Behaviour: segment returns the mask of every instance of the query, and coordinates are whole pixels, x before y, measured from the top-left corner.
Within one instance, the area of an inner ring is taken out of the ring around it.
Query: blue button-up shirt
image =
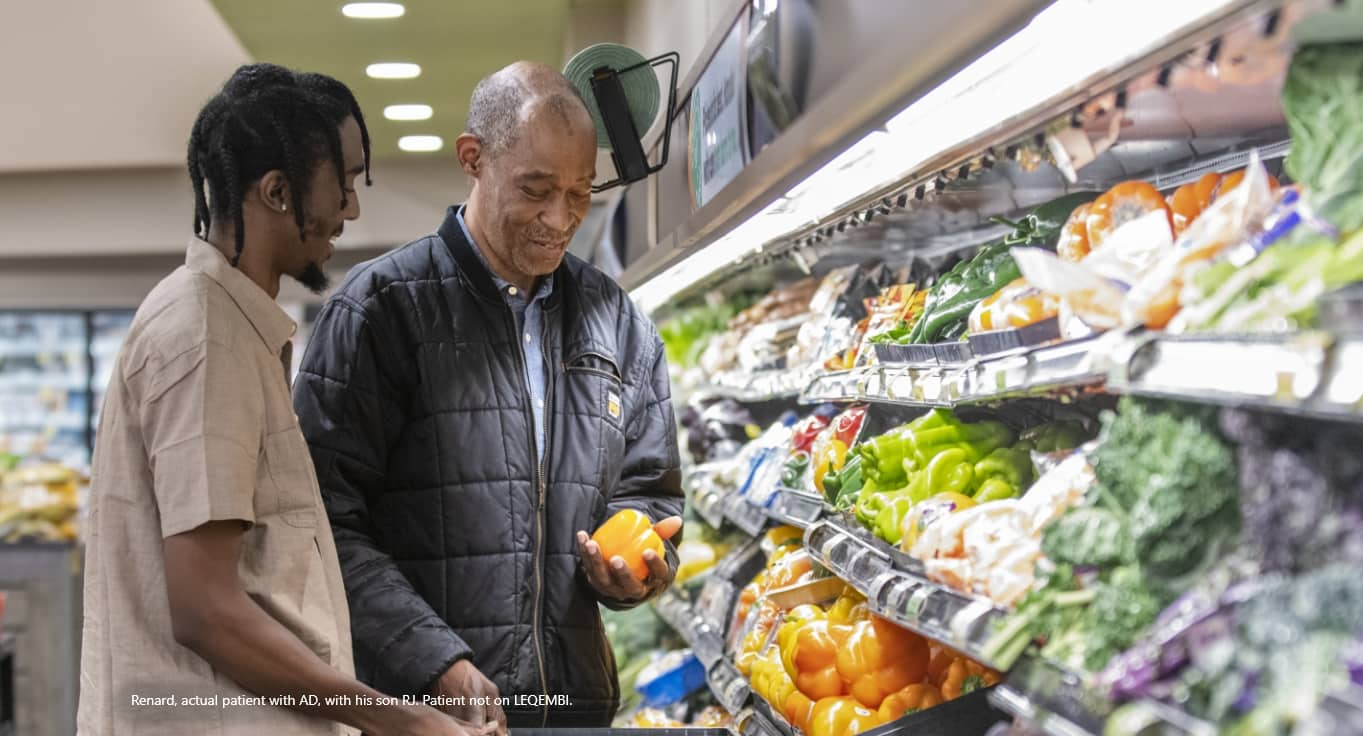
[[[553,278],[551,274],[540,279],[533,297],[528,297],[519,289],[497,275],[481,252],[481,246],[476,242],[465,224],[463,207],[457,213],[457,220],[464,234],[488,270],[496,286],[515,315],[524,360],[526,385],[531,398],[533,418],[539,458],[543,461],[546,450],[546,362],[543,352],[543,327],[545,323],[544,304],[553,291]]]

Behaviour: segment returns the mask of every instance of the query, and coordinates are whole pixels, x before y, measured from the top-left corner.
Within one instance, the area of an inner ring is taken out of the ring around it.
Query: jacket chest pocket
[[[569,425],[566,429],[578,436],[568,446],[579,448],[576,452],[585,458],[596,457],[596,466],[593,480],[604,498],[609,498],[618,483],[625,445],[624,429],[627,406],[622,374],[616,361],[604,352],[592,351],[572,352],[563,365],[563,403],[565,418]]]
[[[303,528],[315,528],[317,524],[317,482],[307,444],[299,428],[295,426],[267,435],[264,443],[267,469],[276,494],[274,500],[264,499],[261,510],[277,513],[288,525]]]

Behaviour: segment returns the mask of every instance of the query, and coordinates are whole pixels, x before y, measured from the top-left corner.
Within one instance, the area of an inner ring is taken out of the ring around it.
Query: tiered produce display
[[[671,351],[691,357],[674,374],[691,465],[685,485],[698,517],[688,529],[708,524],[744,538],[688,588],[667,594],[665,617],[702,657],[710,685],[743,734],[980,733],[1009,721],[1017,734],[1302,734],[1363,732],[1363,391],[1357,339],[1363,252],[1363,44],[1343,33],[1295,48],[1280,99],[1292,147],[1284,161],[1245,151],[1230,164],[1169,183],[1158,175],[1103,182],[998,220],[990,235],[952,253],[848,265],[777,287],[744,309],[676,308],[662,330]],[[1311,349],[1311,383],[1295,357]]]

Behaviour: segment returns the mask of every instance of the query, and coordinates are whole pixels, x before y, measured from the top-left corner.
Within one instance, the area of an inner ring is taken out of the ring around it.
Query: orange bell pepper
[[[809,733],[810,721],[815,702],[797,689],[788,696],[784,704],[783,713],[788,723],[798,728],[801,732]]]
[[[952,700],[980,689],[997,684],[1000,680],[998,673],[988,669],[977,663],[964,657],[953,660],[940,686],[942,697],[948,700]]]
[[[960,654],[949,648],[938,646],[933,647],[934,652],[929,666],[927,679],[939,689],[945,681],[950,666],[955,660],[962,658]]]
[[[1090,204],[1086,220],[1089,242],[1091,250],[1100,250],[1110,235],[1122,226],[1152,212],[1162,212],[1169,222],[1171,231],[1173,227],[1172,216],[1169,206],[1154,186],[1145,181],[1127,181],[1114,186]]]
[[[774,565],[770,569],[767,581],[768,590],[783,588],[799,582],[800,578],[806,574],[811,572],[813,568],[813,560],[807,551],[801,548],[797,551],[784,556]]]
[[[936,706],[943,702],[942,695],[934,685],[926,683],[917,683],[909,686],[900,691],[885,698],[878,712],[882,721],[888,723],[910,714]]]
[[[854,697],[831,697],[820,699],[815,703],[809,722],[808,736],[852,736],[874,728],[882,724],[879,712],[863,707]]]
[[[1075,208],[1062,228],[1056,248],[1058,256],[1063,260],[1074,262],[1078,262],[1088,255],[1091,249],[1088,235],[1087,220],[1090,204],[1086,203]]]
[[[846,688],[837,666],[840,648],[844,646],[851,631],[850,627],[831,624],[826,621],[812,621],[801,627],[795,636],[793,652],[791,656],[795,671],[794,679],[797,689],[813,700],[844,695]]]
[[[599,545],[603,559],[608,561],[617,556],[622,557],[637,580],[643,580],[650,574],[642,553],[652,549],[660,560],[665,554],[663,540],[654,529],[654,524],[645,514],[633,509],[624,509],[613,516],[594,532],[591,539]]]
[[[912,684],[922,681],[928,670],[930,655],[928,644],[923,638],[884,619],[874,616],[868,620],[854,625],[845,645],[837,653],[837,671],[848,684],[849,692],[862,704],[869,708],[878,709],[886,697]]]

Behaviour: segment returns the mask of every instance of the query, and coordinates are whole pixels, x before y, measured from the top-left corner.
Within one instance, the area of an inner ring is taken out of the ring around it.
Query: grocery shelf
[[[731,662],[726,659],[721,659],[707,670],[707,683],[719,704],[731,713],[739,711],[747,706],[753,695],[750,684]]]
[[[724,517],[737,528],[749,536],[754,537],[760,535],[768,526],[770,519],[767,508],[749,503],[745,497],[735,494],[724,499],[722,506]]]
[[[886,364],[814,376],[800,393],[799,403],[857,402],[918,407],[946,407],[1089,390],[1156,396],[1190,401],[1260,407],[1328,418],[1363,421],[1363,336],[1316,331],[1262,336],[1169,335],[1137,331],[1114,331],[1099,336],[978,358],[957,366],[934,364]]]
[[[1134,338],[1121,346],[1109,378],[1109,387],[1116,391],[1216,403],[1257,406],[1331,418],[1363,420],[1363,338],[1356,336],[1335,336],[1325,332],[1306,332],[1283,336],[1167,336]]]
[[[76,339],[62,339],[51,341],[25,339],[12,341],[0,341],[0,358],[9,357],[25,357],[49,354],[77,354],[84,355],[86,351],[86,345],[83,341]]]
[[[993,622],[1005,615],[1004,611],[987,600],[963,594],[928,579],[916,561],[832,520],[823,520],[812,525],[806,532],[805,545],[825,567],[866,596],[869,608],[883,617],[927,637],[938,641],[987,665],[992,665],[982,654],[982,649],[992,631]]]
[[[777,523],[790,525],[805,530],[824,515],[823,499],[818,495],[788,488],[778,488],[768,511],[768,516]]]
[[[878,368],[871,366],[844,371],[824,373],[814,376],[800,392],[800,404],[811,404],[856,401],[858,397],[867,393],[867,383],[879,374]]]
[[[659,597],[655,604],[655,608],[660,618],[678,633],[707,670],[722,658],[723,643],[715,629],[698,614],[684,598],[672,588]]]
[[[734,729],[743,736],[793,736],[794,730],[782,720],[777,721],[768,707],[759,708],[758,705],[767,706],[761,698],[753,698],[754,705],[739,712],[734,718]]]
[[[698,389],[697,393],[729,398],[743,402],[754,403],[795,397],[811,380],[813,372],[807,369],[798,370],[776,370],[745,373],[736,371],[720,374],[714,377],[709,384]]]
[[[86,419],[84,414],[68,412],[46,414],[36,419],[21,419],[9,418],[0,420],[0,431],[14,431],[24,429],[84,430]]]
[[[34,391],[43,389],[60,390],[70,392],[78,391],[83,392],[88,388],[84,377],[29,375],[16,375],[6,376],[0,373],[0,392],[15,391]]]
[[[1041,657],[1024,657],[1011,670],[1005,682],[994,690],[990,698],[998,708],[1031,722],[1047,733],[1056,736],[1097,736],[1103,733],[1104,723],[1113,710],[1112,702],[1086,686],[1081,676]]]

